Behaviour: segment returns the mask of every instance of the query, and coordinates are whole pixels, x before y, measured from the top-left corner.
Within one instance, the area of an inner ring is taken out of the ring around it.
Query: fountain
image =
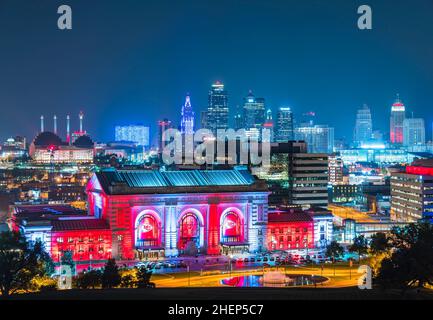
[[[288,282],[289,282],[290,278],[286,277],[287,276],[283,273],[279,271],[269,271],[265,273],[261,279],[262,283],[266,285],[272,284],[273,285],[279,284],[284,285]]]

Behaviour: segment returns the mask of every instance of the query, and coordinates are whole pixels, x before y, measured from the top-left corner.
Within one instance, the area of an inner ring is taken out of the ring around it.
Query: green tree
[[[90,288],[95,289],[95,288],[100,286],[102,282],[102,275],[101,271],[95,270],[91,270],[89,271],[80,273],[77,277],[76,282],[76,286],[81,289],[86,289]]]
[[[388,251],[390,248],[389,239],[386,235],[385,233],[376,233],[371,237],[370,248],[370,252],[373,254],[379,254]]]
[[[140,288],[154,287],[154,284],[150,282],[151,277],[152,275],[152,271],[143,266],[139,268],[138,267],[136,278],[137,276],[137,287]]]
[[[379,284],[386,288],[390,287],[397,288],[401,288],[403,291],[410,287],[416,286],[421,287],[428,285],[433,285],[433,225],[428,223],[420,223],[416,224],[411,224],[404,227],[398,227],[393,229],[390,239],[390,244],[393,247],[391,257],[383,260],[376,279]]]
[[[367,253],[368,251],[368,241],[365,237],[364,235],[358,235],[354,240],[353,244],[349,247],[349,251],[352,252],[356,252],[358,256],[358,261],[359,263],[362,255]]]
[[[121,287],[124,288],[132,288],[134,285],[134,277],[132,276],[133,275],[127,274],[121,277]]]
[[[37,276],[44,276],[46,273],[46,261],[44,260],[48,255],[45,251],[43,245],[38,241],[35,243],[27,243],[26,239],[21,233],[8,231],[0,233],[0,291],[2,295],[6,297],[22,289],[27,289],[30,287],[32,279]]]
[[[71,270],[71,273],[74,275],[76,271],[75,267],[75,263],[73,259],[73,251],[69,250],[66,250],[62,252],[61,260],[61,264],[64,265],[70,266]]]
[[[328,258],[331,258],[333,262],[344,254],[344,249],[338,242],[334,241],[333,241],[327,246],[325,254]]]
[[[120,285],[121,281],[121,277],[118,266],[117,265],[115,261],[115,259],[109,259],[106,264],[103,271],[102,276],[102,287],[111,289],[112,288]]]

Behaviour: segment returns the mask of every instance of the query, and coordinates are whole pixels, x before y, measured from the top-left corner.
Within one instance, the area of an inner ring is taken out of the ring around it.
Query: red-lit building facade
[[[303,211],[299,208],[280,210],[268,212],[268,191],[265,183],[244,170],[150,171],[105,170],[94,174],[87,184],[88,212],[82,211],[67,205],[11,205],[9,220],[12,229],[22,231],[29,241],[41,240],[57,264],[65,251],[72,251],[78,270],[101,266],[111,257],[120,262],[176,256],[193,252],[210,255],[252,253],[273,250],[290,250],[325,247],[332,239],[332,215]]]
[[[268,193],[266,185],[261,181],[254,178],[247,170],[219,170],[171,171],[164,172],[154,171],[119,171],[105,171],[96,173],[89,182],[87,189],[90,215],[109,222],[112,233],[112,256],[121,260],[151,258],[165,256],[176,256],[195,249],[198,253],[211,255],[266,251],[266,232]]]
[[[72,251],[72,257],[76,264],[77,272],[86,269],[90,266],[99,267],[103,265],[111,256],[112,240],[112,232],[108,223],[104,220],[89,216],[86,212],[68,205],[54,205],[43,204],[39,205],[12,205],[9,214],[9,220],[10,228],[15,231],[21,231],[30,243],[34,243],[38,240],[42,241],[46,249],[51,255],[54,263],[59,263],[65,251]]]
[[[423,220],[433,221],[433,159],[417,160],[411,166],[407,166],[404,171],[391,173],[391,220],[398,222],[406,222],[411,223]]]
[[[286,210],[278,210],[269,212],[268,218],[267,241],[269,250],[282,250],[305,249],[311,249],[315,247],[314,230],[314,221],[312,216],[306,212],[305,212],[300,209],[290,209]]]

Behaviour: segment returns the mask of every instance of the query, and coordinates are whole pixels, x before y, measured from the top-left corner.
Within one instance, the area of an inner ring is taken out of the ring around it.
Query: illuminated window
[[[57,242],[59,243],[63,243],[63,239],[64,240],[62,237],[58,237],[60,238],[57,238]]]

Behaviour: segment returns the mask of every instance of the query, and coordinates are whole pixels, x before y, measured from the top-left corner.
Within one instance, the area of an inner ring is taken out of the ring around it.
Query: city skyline
[[[118,6],[115,2],[97,2],[85,5],[76,1],[69,1],[74,13],[74,27],[69,34],[60,32],[50,20],[56,13],[28,2],[26,10],[12,3],[8,4],[8,15],[0,14],[3,27],[0,32],[5,45],[0,55],[0,64],[2,68],[0,102],[4,114],[0,123],[1,140],[20,134],[31,140],[38,130],[38,119],[42,113],[47,119],[56,114],[60,122],[66,114],[71,114],[71,128],[77,128],[75,113],[84,110],[87,130],[96,141],[112,140],[114,126],[138,121],[150,125],[155,132],[157,121],[166,117],[178,125],[179,107],[188,91],[191,95],[197,116],[207,108],[207,94],[211,83],[221,79],[229,93],[230,123],[236,109],[250,89],[266,101],[266,108],[272,108],[275,117],[278,107],[291,106],[295,116],[311,110],[317,113],[317,123],[326,124],[335,128],[335,138],[344,137],[351,140],[357,109],[365,103],[370,106],[375,127],[387,135],[390,109],[396,93],[400,94],[407,108],[426,123],[426,140],[430,140],[432,117],[428,112],[431,96],[433,65],[430,58],[432,50],[431,40],[433,27],[427,12],[431,11],[433,4],[421,0],[412,12],[406,12],[404,3],[398,0],[392,7],[370,0],[375,19],[374,30],[363,32],[356,28],[358,4],[336,1],[335,7],[314,1],[301,5],[293,1],[268,4],[254,0],[246,7],[232,5],[228,2],[198,5],[194,0],[182,5],[163,1]],[[395,15],[416,16],[417,25],[403,25],[394,19]],[[178,17],[187,12],[198,22],[179,22]],[[223,26],[217,26],[218,18],[224,12],[228,22]],[[77,49],[90,48],[85,56],[79,56]],[[18,24],[24,18],[32,28]],[[423,68],[415,68],[414,61],[422,62]],[[341,110],[348,110],[339,114],[337,122],[334,115]],[[63,123],[59,122],[59,132],[63,134]],[[117,18],[122,20],[121,24],[113,23]],[[251,25],[251,19],[262,22]],[[318,25],[327,25],[318,32]],[[93,19],[97,12],[101,19]],[[240,40],[233,44],[232,37]],[[158,39],[153,35],[160,31]]]

